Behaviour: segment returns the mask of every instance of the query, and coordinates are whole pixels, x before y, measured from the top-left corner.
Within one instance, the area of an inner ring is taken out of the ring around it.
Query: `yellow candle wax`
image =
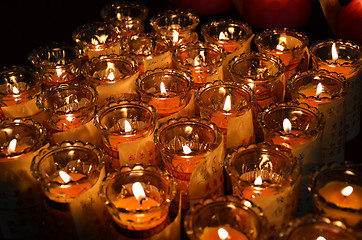
[[[227,225],[223,225],[225,226],[215,227],[206,227],[203,231],[202,235],[200,236],[200,240],[244,240],[248,240],[248,238],[246,235],[239,231]],[[222,228],[225,230],[226,230],[228,235],[223,235],[219,234],[219,229]]]

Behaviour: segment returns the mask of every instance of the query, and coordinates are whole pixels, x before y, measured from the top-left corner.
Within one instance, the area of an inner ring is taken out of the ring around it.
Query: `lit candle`
[[[208,227],[204,228],[202,235],[200,236],[200,240],[248,240],[247,236],[239,231],[227,225],[223,226],[217,227]]]
[[[362,187],[357,185],[336,181],[332,181],[327,183],[326,185],[319,190],[319,193],[323,198],[339,207],[344,208],[349,208],[358,210],[362,208]]]

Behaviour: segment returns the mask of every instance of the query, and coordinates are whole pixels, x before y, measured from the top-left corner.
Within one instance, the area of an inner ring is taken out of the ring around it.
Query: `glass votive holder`
[[[338,221],[333,221],[329,218],[316,216],[309,214],[305,216],[294,220],[289,223],[285,230],[281,231],[278,239],[285,240],[304,240],[308,239],[323,240],[337,240],[341,239],[350,240],[356,240],[358,239],[349,229],[345,227],[343,223]]]
[[[200,21],[199,17],[191,12],[178,10],[177,9],[163,11],[157,14],[151,18],[150,23],[155,33],[158,35],[164,36],[172,40],[173,45],[174,49],[181,45],[190,43],[194,43],[198,41],[198,35],[196,31],[196,28]]]
[[[362,69],[362,51],[360,45],[344,40],[327,40],[325,41],[321,41],[311,44],[310,51],[311,59],[313,68],[318,70],[323,69],[331,72],[335,72],[345,77],[350,86],[349,90],[345,98],[345,120],[346,142],[356,137],[360,131],[361,114],[362,92],[362,85],[361,81]]]
[[[208,119],[220,128],[224,136],[225,149],[229,149],[241,146],[247,146],[255,141],[254,128],[253,122],[252,107],[255,101],[255,94],[248,85],[240,83],[228,82],[223,82],[218,80],[214,82],[205,84],[197,90],[195,96],[197,104],[200,109],[200,113],[201,117]]]
[[[0,143],[1,147],[0,158],[0,196],[1,194],[0,203],[1,207],[0,212],[0,238],[5,239],[28,239],[33,237],[37,237],[41,239],[45,237],[42,223],[45,217],[46,212],[43,203],[43,197],[38,184],[30,172],[30,165],[33,157],[48,144],[47,131],[42,125],[30,119],[4,119],[0,121]]]
[[[226,169],[231,179],[233,188],[233,194],[252,201],[261,208],[267,220],[266,233],[269,237],[275,236],[287,223],[295,218],[298,203],[300,179],[299,170],[299,163],[289,152],[281,149],[275,145],[271,145],[264,143],[260,143],[247,148],[241,147],[229,152],[226,158]]]
[[[96,89],[98,93],[98,97],[97,106],[100,107],[104,104],[107,98],[112,97],[120,97],[131,96],[136,94],[136,89],[135,82],[139,74],[138,67],[138,63],[131,57],[124,55],[112,55],[108,56],[102,56],[98,58],[95,58],[86,64],[83,69],[82,73],[86,79],[86,81],[90,82]]]
[[[201,86],[207,82],[211,82],[215,80],[223,80],[222,71],[222,64],[226,56],[225,50],[215,44],[209,43],[197,42],[179,46],[173,53],[173,60],[175,68],[189,73],[192,75],[194,82],[194,90]]]
[[[33,175],[41,185],[45,196],[48,215],[46,224],[46,228],[53,237],[60,239],[80,239],[99,238],[102,234],[105,228],[107,221],[103,213],[106,210],[99,196],[100,185],[104,176],[104,157],[102,151],[98,148],[91,144],[78,141],[73,142],[64,142],[60,144],[52,145],[38,153],[33,159],[30,168]]]
[[[81,73],[82,60],[80,49],[72,44],[67,43],[63,42],[53,42],[53,43],[45,45],[33,50],[29,55],[28,59],[34,66],[38,71],[41,78],[42,82],[46,86],[57,85],[63,83],[68,83],[78,81],[80,81],[82,77],[80,73]]]
[[[102,185],[100,197],[101,196],[113,220],[116,229],[119,234],[134,239],[149,239],[154,235],[161,232],[170,222],[169,207],[176,193],[176,184],[171,175],[155,166],[149,165],[137,165],[131,166],[124,166],[108,175]]]
[[[291,94],[292,100],[307,104],[314,107],[318,108],[319,112],[324,115],[325,122],[321,142],[322,162],[326,163],[331,162],[343,162],[345,155],[345,96],[349,89],[348,83],[343,76],[323,70],[311,70],[294,74],[289,80],[288,87]]]
[[[1,118],[7,118],[11,119],[16,118],[31,118],[36,121],[43,123],[44,117],[40,110],[36,107],[36,95],[41,92],[41,83],[38,74],[33,70],[27,67],[14,66],[10,68],[5,68],[5,67],[0,70],[0,92],[1,114]]]
[[[83,51],[84,53],[85,60],[89,60],[95,57],[98,57],[104,55],[119,54],[121,53],[120,44],[120,39],[123,33],[121,31],[118,27],[112,24],[105,22],[94,22],[79,27],[72,33],[72,38]]]
[[[154,106],[160,119],[164,118],[179,112],[186,108],[189,103],[192,96],[193,81],[191,76],[187,73],[174,69],[166,68],[164,69],[157,69],[153,71],[148,71],[136,80],[136,84],[137,90],[142,100],[146,102],[150,105]]]
[[[134,100],[131,101],[119,99],[120,100],[109,101],[101,108],[98,111],[95,118],[95,124],[102,134],[103,142],[103,148],[106,154],[110,157],[106,162],[106,171],[109,172],[112,170],[124,165],[145,164],[151,164],[156,166],[160,166],[161,160],[159,158],[157,149],[153,140],[157,116],[155,108],[143,102]]]
[[[97,92],[94,88],[88,85],[75,83],[71,84],[63,83],[64,84],[57,85],[43,91],[37,98],[37,106],[43,111],[47,117],[46,123],[44,124],[48,129],[50,133],[50,143],[60,143],[64,141],[71,141],[80,140],[85,142],[89,142],[99,147],[103,146],[101,136],[93,121],[96,111]]]
[[[117,26],[121,29],[123,33],[122,37],[125,38],[132,36],[137,35],[143,32],[145,19],[148,13],[148,9],[145,5],[135,2],[117,2],[110,4],[101,9],[101,16],[105,21]]]
[[[263,228],[265,224],[265,220],[261,209],[249,200],[238,198],[240,197],[229,195],[221,195],[213,198],[206,198],[189,209],[185,216],[184,225],[186,233],[191,240],[222,239],[255,240],[262,239],[263,232]]]
[[[121,43],[122,50],[131,56],[136,59],[139,65],[140,74],[150,70],[154,70],[156,68],[163,68],[172,66],[172,57],[171,53],[172,45],[172,41],[166,37],[152,34],[148,33],[149,34],[141,34],[132,36],[128,38],[123,39]]]
[[[285,66],[285,73],[286,79],[289,79],[291,75],[299,71],[306,71],[309,67],[309,60],[308,45],[309,39],[304,33],[297,31],[293,29],[283,28],[276,28],[272,29],[267,29],[260,32],[255,36],[254,41],[257,47],[259,52],[271,54],[281,59]]]
[[[342,164],[327,165],[314,174],[311,188],[315,209],[318,214],[328,217],[334,220],[340,220],[353,229],[360,236],[362,236],[362,232],[361,228],[362,222],[362,181],[361,172],[362,168],[361,164],[349,164],[344,163]]]
[[[224,146],[222,140],[222,134],[219,128],[214,124],[202,118],[195,118],[181,117],[179,118],[170,120],[161,124],[155,133],[155,142],[160,152],[166,170],[171,173],[178,185],[178,196],[182,195],[182,199],[177,199],[177,201],[182,200],[182,208],[187,209],[191,205],[201,199],[206,197],[223,193],[223,174]]]

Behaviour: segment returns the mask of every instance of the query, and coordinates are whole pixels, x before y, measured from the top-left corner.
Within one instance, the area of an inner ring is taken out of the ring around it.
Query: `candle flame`
[[[352,186],[348,186],[344,188],[341,190],[342,195],[345,197],[347,197],[352,194],[353,190],[353,187]]]
[[[132,186],[132,190],[135,197],[140,204],[140,206],[145,199],[146,201],[146,195],[143,188],[141,183],[139,182],[135,182]]]
[[[160,87],[160,91],[162,95],[167,95],[167,93],[166,88],[164,82],[161,82]]]
[[[316,97],[319,98],[323,91],[323,86],[320,81],[317,86],[316,93]]]
[[[283,128],[285,133],[290,134],[292,129],[292,127],[291,123],[289,119],[285,118],[283,121]]]
[[[124,129],[125,132],[129,132],[132,131],[132,127],[128,120],[125,120],[125,124]]]
[[[199,66],[200,64],[200,63],[197,57],[194,59],[194,64],[192,65],[196,66]]]
[[[320,236],[315,240],[326,240],[324,237]]]
[[[225,240],[229,238],[229,234],[227,230],[223,228],[219,228],[218,231],[218,235],[220,239],[221,240]]]
[[[73,122],[75,119],[75,117],[71,116],[67,116],[66,118],[69,122]]]
[[[112,82],[115,78],[114,73],[112,72],[110,72],[107,77],[108,80],[112,80]]]
[[[223,33],[225,32],[220,32],[219,36],[219,40],[225,40],[226,38],[225,34]]]
[[[333,43],[332,45],[331,52],[332,56],[332,60],[334,61],[338,60],[338,53],[336,47],[336,43]]]
[[[68,182],[73,181],[72,177],[68,174],[65,172],[61,170],[59,171],[59,175],[64,182],[65,183],[70,183]]]
[[[281,36],[279,39],[279,42],[277,46],[276,47],[277,50],[282,51],[285,49],[286,43],[286,37]]]
[[[59,78],[62,74],[62,69],[57,67],[56,70],[57,75]]]
[[[174,30],[172,34],[172,41],[175,43],[179,41],[179,33],[178,32]]]
[[[19,94],[20,92],[18,88],[14,86],[13,85],[13,89],[12,90],[14,94]]]
[[[262,185],[262,180],[261,176],[259,176],[255,179],[254,184],[255,185]]]
[[[183,152],[186,154],[190,154],[192,151],[190,147],[186,145],[184,145],[183,148]]]
[[[16,139],[12,139],[9,144],[7,150],[8,154],[11,154],[16,152],[15,149],[16,149],[17,141]]]
[[[230,95],[227,95],[224,103],[223,110],[226,111],[230,111],[231,109],[231,99]]]

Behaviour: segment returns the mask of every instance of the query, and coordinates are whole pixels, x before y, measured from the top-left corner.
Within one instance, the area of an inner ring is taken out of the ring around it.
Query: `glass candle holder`
[[[63,43],[53,42],[53,43],[45,45],[33,50],[29,55],[28,60],[33,64],[35,68],[39,71],[42,82],[47,86],[56,85],[63,83],[67,83],[71,82],[78,81],[82,78],[80,74],[81,70],[82,62],[82,58],[80,55],[80,50],[75,46],[71,44],[67,43]]]
[[[158,166],[160,165],[160,161],[156,147],[153,141],[153,137],[156,125],[157,114],[155,108],[143,102],[137,101],[117,100],[115,101],[111,101],[98,110],[95,120],[95,124],[101,132],[103,139],[104,150],[111,158],[106,164],[106,168],[107,172],[117,168],[123,165],[131,165],[139,163],[144,164],[152,164]]]
[[[313,179],[311,190],[313,194],[313,199],[315,208],[318,214],[329,217],[334,220],[340,220],[353,229],[360,236],[362,236],[361,223],[362,225],[362,208],[361,199],[362,193],[361,165],[345,164],[341,165],[337,164],[333,165],[329,164],[316,173]]]
[[[97,92],[93,87],[83,84],[59,84],[61,85],[51,87],[40,94],[37,99],[37,104],[40,109],[45,112],[47,117],[46,126],[51,134],[50,143],[60,143],[64,141],[71,141],[80,140],[86,142],[90,142],[97,146],[101,147],[102,143],[100,134],[94,125],[93,121],[96,110]]]
[[[273,29],[267,29],[260,32],[255,36],[254,41],[257,47],[259,52],[271,54],[281,59],[285,66],[285,73],[286,79],[289,79],[291,75],[299,71],[306,71],[309,67],[308,43],[309,41],[308,37],[303,33],[292,29],[284,28],[275,28]]]
[[[102,185],[101,196],[116,226],[116,230],[124,236],[140,239],[148,238],[160,232],[168,225],[170,220],[169,213],[169,208],[172,201],[175,196],[176,190],[176,184],[171,175],[157,167],[150,165],[135,165],[134,167],[124,166],[118,170],[109,174]]]
[[[347,228],[342,223],[337,221],[333,221],[328,218],[324,218],[312,215],[309,214],[299,219],[296,219],[289,223],[285,231],[281,231],[279,239],[284,240],[302,240],[306,239],[327,240],[336,240],[340,239],[353,240],[357,240],[357,237]]]
[[[292,99],[299,102],[304,103],[317,108],[324,115],[325,123],[321,140],[322,162],[343,162],[345,153],[345,109],[344,102],[345,96],[349,89],[349,85],[345,78],[337,74],[323,70],[309,70],[309,71],[298,73],[292,76],[289,80],[288,86]]]
[[[119,27],[123,33],[123,39],[131,36],[137,35],[143,32],[145,19],[148,13],[148,8],[144,5],[139,3],[133,2],[116,2],[111,4],[110,4],[101,9],[101,17],[107,22],[109,22]]]
[[[248,200],[239,198],[239,197],[230,195],[226,196],[220,196],[213,198],[206,198],[194,206],[185,214],[184,227],[189,239],[193,240],[214,239],[228,239],[253,240],[262,239],[263,231],[265,220],[261,209]],[[223,231],[219,229],[227,230],[225,236],[218,233]]]
[[[126,52],[138,61],[140,73],[143,73],[150,70],[154,70],[156,68],[163,68],[172,66],[172,58],[171,53],[172,45],[172,41],[166,37],[152,34],[141,34],[130,37],[122,40],[121,46],[124,52]]]
[[[180,71],[173,69],[167,69],[157,69],[153,71],[149,71],[142,75],[137,79],[136,84],[137,90],[140,95],[142,100],[155,107],[158,114],[159,118],[163,118],[179,112],[186,107],[189,103],[192,96],[193,92],[191,91],[193,86],[193,81],[191,76],[185,72]]]
[[[45,237],[43,230],[42,222],[45,217],[45,210],[43,206],[43,197],[38,184],[30,172],[30,164],[34,156],[48,143],[47,138],[47,131],[42,125],[30,119],[4,119],[0,121],[0,143],[1,147],[0,162],[0,196],[1,194],[0,202],[1,206],[0,213],[0,228],[1,232],[0,237],[4,239],[25,239],[35,237],[41,238]]]
[[[112,24],[105,22],[93,22],[95,23],[86,24],[77,28],[72,34],[72,38],[83,51],[86,59],[87,60],[104,55],[117,54],[121,54],[120,45],[120,39],[123,34],[119,28]]]
[[[220,47],[216,45],[211,43],[206,43],[199,42],[191,44],[179,46],[173,53],[173,60],[176,68],[180,70],[188,72],[192,75],[194,82],[194,90],[201,86],[207,82],[211,82],[215,80],[223,80],[222,75],[222,64],[226,56],[225,51]]]
[[[41,92],[41,84],[39,79],[39,75],[34,71],[27,67],[14,66],[10,68],[2,68],[0,71],[0,96],[1,114],[1,118],[31,118],[36,121],[43,122],[44,118],[40,110],[36,106],[36,100],[35,96]]]
[[[193,118],[181,117],[176,119],[172,119],[160,125],[155,134],[155,141],[160,151],[165,168],[171,173],[178,185],[178,197],[182,193],[182,208],[187,209],[192,204],[205,197],[223,193],[223,169],[224,149],[222,141],[222,134],[219,128],[214,124],[200,118]]]
[[[86,65],[85,64],[84,68],[82,72],[87,81],[89,81],[96,89],[98,93],[98,97],[97,106],[101,107],[105,102],[107,98],[112,97],[121,97],[128,96],[136,94],[135,82],[139,74],[138,67],[138,63],[132,58],[128,56],[122,55],[111,55],[109,56],[102,56],[98,58],[95,58]]]
[[[313,69],[323,69],[332,72],[336,72],[346,78],[350,85],[350,89],[345,97],[345,121],[346,141],[349,141],[358,135],[360,131],[361,105],[361,94],[362,84],[360,80],[362,69],[361,65],[362,59],[362,52],[360,46],[351,42],[342,40],[328,40],[324,41],[320,41],[312,44],[310,50]]]
[[[85,239],[95,237],[100,237],[102,233],[102,224],[107,224],[106,217],[102,214],[105,209],[98,195],[101,182],[104,176],[104,159],[102,151],[90,143],[86,143],[79,141],[74,142],[65,142],[56,145],[52,145],[40,152],[33,158],[30,169],[33,175],[41,185],[46,199],[46,205],[48,212],[47,228],[52,235],[56,235],[60,239]]]
[[[255,101],[255,94],[248,85],[239,83],[224,82],[220,81],[216,81],[212,83],[207,83],[196,91],[196,102],[200,109],[200,113],[201,117],[208,119],[219,127],[223,133],[226,146],[226,149],[242,146],[247,146],[255,141],[252,111],[251,109]]]
[[[196,29],[200,21],[199,17],[191,12],[175,9],[173,10],[168,10],[161,12],[157,14],[151,18],[150,23],[154,31],[158,35],[165,36],[172,40],[174,48],[176,48],[181,45],[190,43],[194,43],[198,41],[198,35]]]
[[[251,200],[263,210],[264,215],[267,219],[266,232],[269,237],[275,236],[289,221],[295,218],[297,207],[297,201],[299,194],[300,177],[298,161],[290,155],[290,153],[281,149],[274,145],[270,145],[265,143],[260,143],[247,149],[241,147],[234,150],[227,155],[226,160],[226,169],[231,179],[233,188],[233,194],[243,198]]]

